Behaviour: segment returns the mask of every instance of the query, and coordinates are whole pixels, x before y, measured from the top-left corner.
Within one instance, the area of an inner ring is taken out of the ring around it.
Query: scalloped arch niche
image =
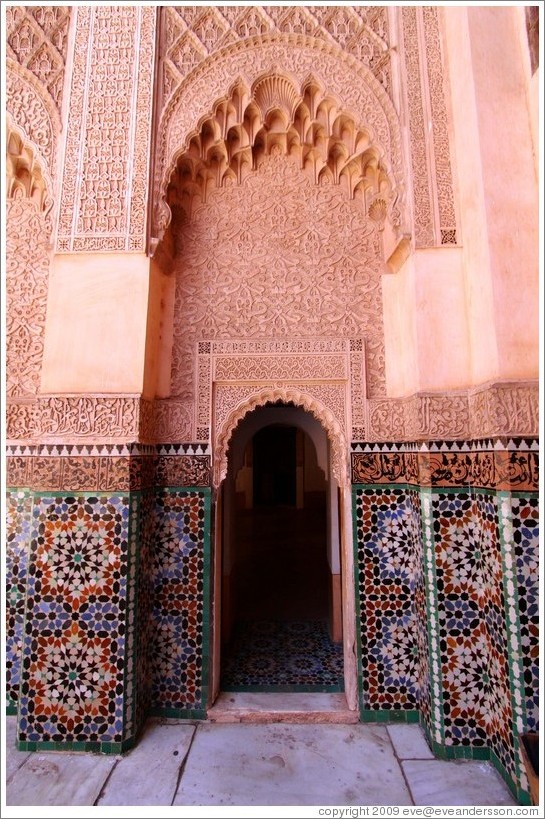
[[[239,78],[232,84],[228,96],[218,99],[187,139],[187,146],[179,155],[168,186],[167,203],[173,218],[156,254],[164,268],[175,272],[170,389],[179,417],[194,418],[197,401],[196,347],[201,340],[365,338],[367,398],[385,395],[383,310],[381,285],[384,257],[384,236],[396,234],[396,186],[383,152],[370,130],[358,123],[334,94],[327,92],[313,76],[298,86],[293,78],[277,70],[260,74],[251,85]],[[187,439],[202,440],[194,428],[186,431]]]

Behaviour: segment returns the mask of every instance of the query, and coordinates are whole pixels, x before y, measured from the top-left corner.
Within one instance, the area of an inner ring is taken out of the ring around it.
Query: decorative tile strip
[[[421,509],[421,529],[424,577],[427,605],[427,617],[430,681],[430,732],[434,741],[440,744],[444,744],[445,736],[444,715],[441,696],[442,688],[441,656],[440,647],[438,589],[435,560],[435,547],[433,533],[432,506],[432,495],[430,489],[422,489],[420,493]]]
[[[204,455],[211,455],[211,447],[209,443],[161,443],[156,445],[156,451],[158,456]]]
[[[510,494],[502,492],[499,497],[499,528],[501,543],[501,570],[503,581],[503,593],[501,601],[504,608],[501,613],[506,635],[507,669],[507,680],[502,680],[509,703],[510,722],[499,727],[507,736],[507,760],[501,748],[495,750],[503,764],[510,774],[520,782],[523,787],[527,784],[518,747],[513,747],[521,733],[526,729],[524,717],[525,705],[523,651],[519,613],[520,609],[517,582],[517,559],[511,500]]]
[[[415,603],[415,594],[422,580],[417,558],[420,548],[420,513],[418,493],[413,490],[407,491],[401,488],[385,487],[378,489],[354,489],[353,504],[355,517],[358,617],[361,626],[358,636],[361,645],[362,709],[385,710],[411,710],[417,707],[421,694],[419,659],[419,642]]]
[[[157,522],[153,554],[153,597],[152,620],[153,626],[152,661],[153,674],[152,687],[152,708],[167,709],[180,712],[203,709],[206,703],[208,672],[207,637],[209,625],[208,599],[209,575],[210,499],[209,490],[192,491],[163,489],[157,492],[155,513]]]

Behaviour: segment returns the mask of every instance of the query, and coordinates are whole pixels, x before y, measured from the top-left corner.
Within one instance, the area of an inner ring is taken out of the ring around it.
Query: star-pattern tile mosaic
[[[153,594],[152,704],[154,708],[173,709],[181,712],[202,709],[205,704],[203,665],[209,659],[204,656],[205,602],[205,560],[206,520],[205,491],[165,490],[158,491],[156,501],[156,525],[153,570],[154,589]]]
[[[417,565],[416,556],[421,551],[418,494],[410,490],[381,488],[356,490],[357,561],[362,669],[363,709],[415,709],[418,705],[420,688],[418,629],[415,596],[421,582],[421,566]]]
[[[221,688],[228,691],[344,691],[343,673],[344,669],[342,643],[332,643],[326,621],[281,621],[259,620],[237,623],[229,646],[223,654]]]
[[[353,476],[377,483],[354,487],[354,522],[362,709],[372,711],[419,710],[432,740],[455,752],[488,747],[507,775],[523,789],[526,784],[516,740],[518,729],[538,730],[538,571],[539,531],[537,487],[537,450],[506,453],[484,440],[467,471],[469,444],[437,442],[428,451],[406,451],[400,459],[390,444],[384,456],[361,449],[353,454]],[[13,488],[7,494],[6,599],[7,631],[6,661],[8,705],[19,702],[19,742],[106,747],[134,736],[149,710],[202,715],[206,706],[209,632],[208,592],[210,556],[209,489],[153,489],[153,447],[145,463],[132,465],[149,478],[138,480],[130,493],[115,490],[70,492]],[[331,669],[342,679],[342,652],[309,659],[309,633],[284,636],[289,649],[286,685],[323,685]],[[268,685],[280,665],[272,663],[271,635],[260,634],[247,657],[245,684]],[[479,489],[467,487],[466,476],[478,469]],[[72,453],[52,449],[47,456],[58,461]],[[224,654],[224,681],[228,684],[229,656]],[[432,470],[431,479],[417,485]]]
[[[442,695],[446,744],[454,745],[482,745],[486,743],[486,729],[482,721],[482,715],[485,708],[485,694],[482,683],[483,674],[486,670],[487,642],[481,611],[479,589],[482,585],[482,570],[478,558],[476,562],[473,540],[474,512],[471,494],[463,492],[433,492],[433,519],[440,630]]]
[[[129,504],[126,496],[63,496],[46,495],[35,498],[27,591],[27,611],[23,649],[23,667],[19,707],[19,742],[123,742],[123,702],[126,691],[125,616],[127,605],[128,541]]]

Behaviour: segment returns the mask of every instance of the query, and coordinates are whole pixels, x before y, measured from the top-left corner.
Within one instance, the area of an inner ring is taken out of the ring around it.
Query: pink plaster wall
[[[450,7],[444,10],[445,41],[452,95],[453,128],[460,207],[461,231],[471,354],[471,384],[479,384],[494,379],[535,378],[538,374],[538,252],[537,197],[531,121],[520,41],[517,30],[520,20],[513,8],[483,7]]]
[[[50,274],[41,391],[47,393],[141,393],[143,388],[144,361],[149,280],[149,259],[143,254],[77,254],[55,255]]]

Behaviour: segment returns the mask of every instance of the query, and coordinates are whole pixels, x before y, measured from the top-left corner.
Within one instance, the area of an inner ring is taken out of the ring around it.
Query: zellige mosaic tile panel
[[[477,746],[486,744],[486,728],[483,722],[484,703],[483,676],[486,672],[486,638],[480,610],[481,603],[478,592],[482,567],[473,550],[473,502],[468,492],[446,492],[434,491],[432,495],[436,574],[439,620],[439,635],[441,654],[442,704],[444,719],[445,743],[451,745]]]
[[[6,511],[7,515],[6,528],[5,594],[6,606],[6,674],[7,704],[10,711],[16,707],[19,691],[27,577],[31,522],[32,495],[28,489],[15,489],[7,489],[6,500]]]
[[[421,568],[416,564],[417,544],[420,537],[420,524],[418,510],[406,489],[381,487],[355,489],[355,502],[357,549],[357,595],[359,610],[362,667],[363,709],[400,709],[413,710],[417,708],[420,692],[420,674],[418,666],[418,626],[415,605],[415,593]]]
[[[498,506],[497,495],[477,491],[474,495],[474,548],[482,563],[482,614],[487,646],[487,665],[483,673],[482,682],[485,698],[483,717],[486,727],[487,743],[511,777],[516,778],[513,732],[513,717],[510,684],[508,642],[509,637],[505,614],[505,580],[498,524]]]
[[[152,700],[153,709],[182,712],[203,710],[206,703],[206,638],[205,631],[208,627],[206,562],[209,534],[209,490],[160,489],[156,495],[156,521],[153,572],[154,582],[153,619],[153,644],[152,665],[153,669]]]
[[[19,711],[18,740],[22,742],[95,743],[121,743],[124,738],[123,711],[125,688],[128,549],[129,499],[121,494],[112,496],[47,494],[35,497],[28,574],[27,601]]]

